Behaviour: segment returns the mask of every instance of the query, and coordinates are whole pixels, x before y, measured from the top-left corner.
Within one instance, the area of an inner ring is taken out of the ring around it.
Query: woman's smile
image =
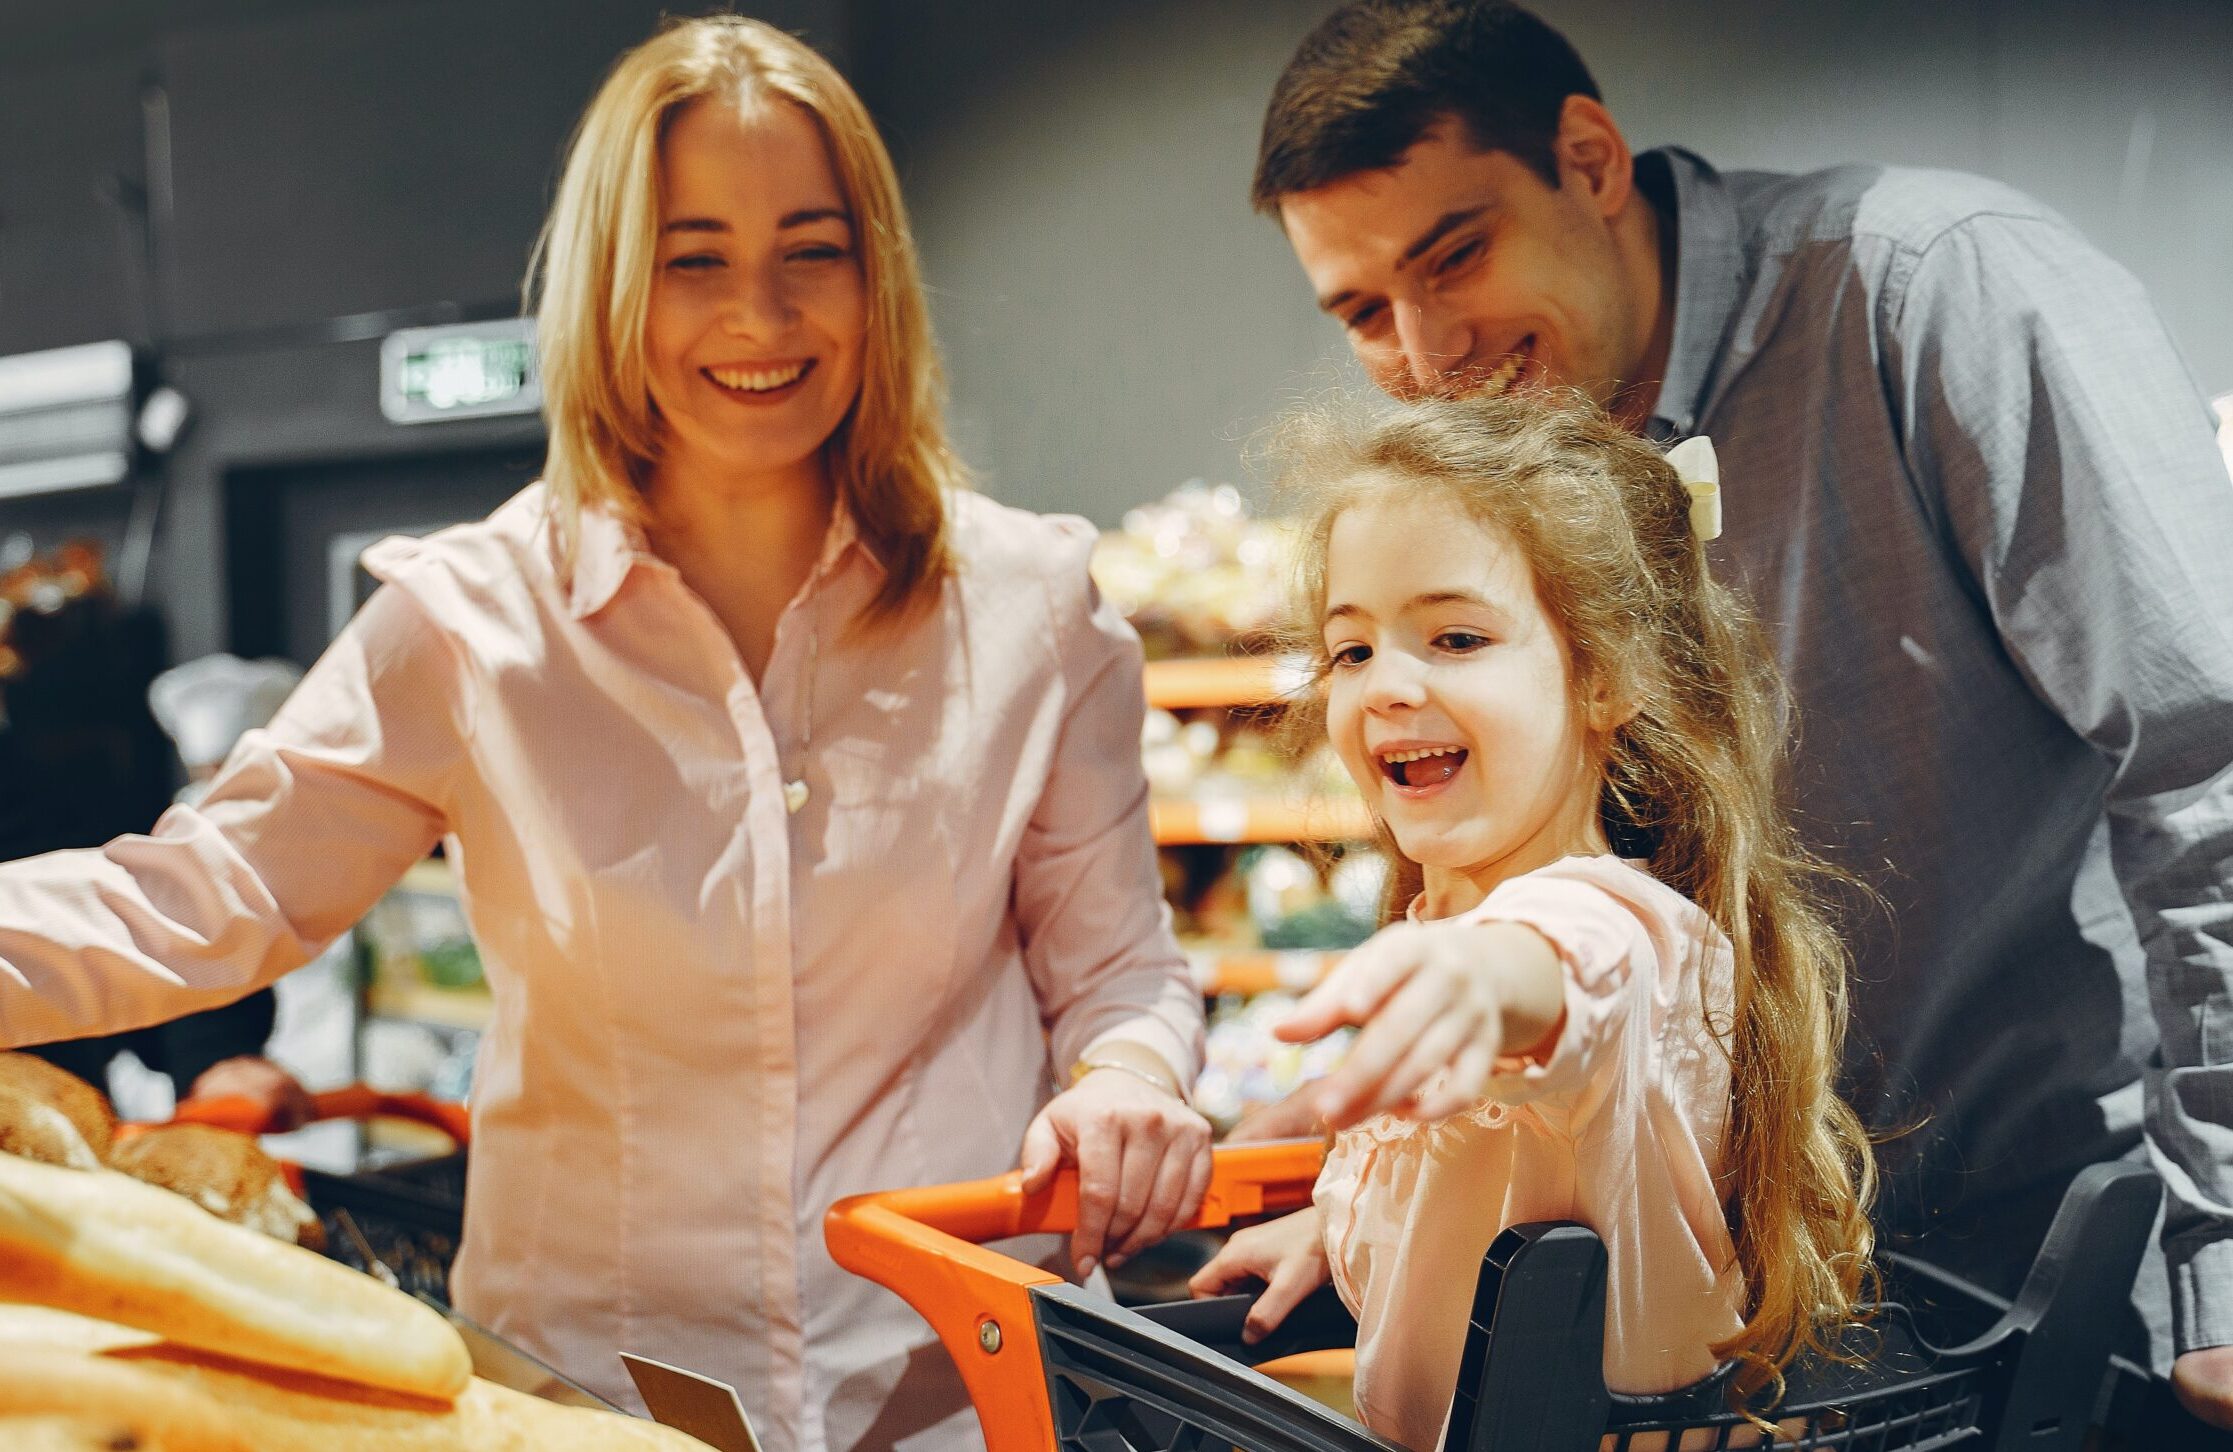
[[[762,406],[787,400],[798,393],[815,368],[816,360],[810,358],[786,363],[744,366],[710,366],[700,369],[701,374],[725,394],[748,406]]]

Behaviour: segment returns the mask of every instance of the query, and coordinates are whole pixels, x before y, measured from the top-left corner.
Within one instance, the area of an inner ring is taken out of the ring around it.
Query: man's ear
[[[1612,218],[1626,206],[1633,191],[1633,156],[1624,137],[1607,108],[1595,98],[1571,94],[1563,104],[1554,150],[1559,169],[1561,186],[1580,185],[1602,217]]]

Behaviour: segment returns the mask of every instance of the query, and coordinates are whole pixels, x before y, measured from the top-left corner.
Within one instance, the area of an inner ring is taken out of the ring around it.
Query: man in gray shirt
[[[2213,1425],[2233,1428],[2233,492],[2201,396],[2137,283],[2038,203],[1994,183],[1956,174],[1857,165],[1804,176],[1722,173],[1679,149],[1632,156],[1578,55],[1531,14],[1485,0],[1362,0],[1333,14],[1302,43],[1271,98],[1254,187],[1373,380],[1397,397],[1547,384],[1581,387],[1651,438],[1711,435],[1721,458],[1726,526],[1711,563],[1748,589],[1793,687],[1799,713],[1794,808],[1813,843],[1876,887],[1887,907],[1850,922],[1856,969],[1850,1093],[1875,1124],[1919,1127],[1884,1144],[1884,1238],[2011,1294],[2072,1175],[2087,1163],[2147,1153],[2170,1191],[2160,1251],[2143,1269],[2127,1349],[2173,1372],[2178,1402]],[[2212,1435],[2189,1421],[2169,1434],[2198,1447]]]

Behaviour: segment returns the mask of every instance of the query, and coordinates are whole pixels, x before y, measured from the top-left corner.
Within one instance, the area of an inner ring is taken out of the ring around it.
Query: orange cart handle
[[[825,1240],[835,1263],[899,1293],[931,1326],[961,1371],[985,1433],[988,1452],[1047,1452],[1057,1444],[1029,1295],[1032,1287],[1060,1283],[1059,1275],[984,1248],[979,1242],[1038,1232],[1066,1232],[1076,1227],[1077,1172],[1066,1168],[1036,1194],[1024,1194],[1020,1171],[979,1181],[880,1192],[842,1199],[825,1216]],[[1217,1148],[1205,1201],[1187,1228],[1222,1227],[1239,1218],[1290,1211],[1307,1205],[1324,1156],[1321,1141],[1299,1140]]]
[[[312,1095],[312,1122],[340,1119],[398,1118],[426,1124],[442,1131],[461,1147],[468,1143],[470,1133],[467,1107],[415,1093],[391,1094],[357,1084]],[[172,1122],[204,1124],[251,1134],[269,1133],[277,1128],[263,1103],[237,1095],[183,1100],[177,1105]]]

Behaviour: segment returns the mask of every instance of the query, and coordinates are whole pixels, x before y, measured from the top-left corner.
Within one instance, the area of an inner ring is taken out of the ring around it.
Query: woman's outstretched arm
[[[0,1046],[12,1047],[132,1029],[234,1001],[305,962],[352,923],[442,836],[450,780],[464,756],[467,699],[462,664],[455,647],[402,589],[380,590],[328,650],[268,728],[245,735],[199,805],[171,807],[150,834],[118,837],[102,847],[50,853],[0,866]]]

